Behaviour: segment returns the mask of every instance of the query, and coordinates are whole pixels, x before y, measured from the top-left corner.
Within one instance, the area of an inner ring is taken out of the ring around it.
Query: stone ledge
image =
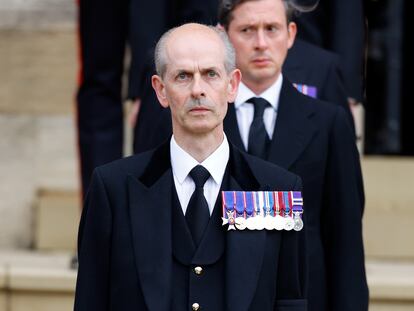
[[[13,291],[19,290],[34,291],[61,292],[68,292],[73,293],[75,289],[76,279],[76,271],[57,269],[35,268],[16,268],[10,267],[9,285],[9,289]]]
[[[76,279],[76,271],[69,268],[69,263],[72,255],[68,253],[51,253],[25,252],[21,251],[17,252],[10,251],[0,253],[0,289],[5,289],[11,292],[22,291],[33,292],[63,293],[73,294],[75,289]]]
[[[414,307],[414,262],[377,261],[372,260],[368,260],[366,264],[368,281],[370,292],[370,300],[380,300],[409,301],[413,303],[413,309]]]

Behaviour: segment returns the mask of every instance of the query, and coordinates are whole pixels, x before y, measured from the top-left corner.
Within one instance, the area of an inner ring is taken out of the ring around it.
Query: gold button
[[[200,306],[198,303],[193,303],[192,306],[192,310],[196,311],[199,310]]]
[[[194,273],[198,275],[200,275],[204,272],[203,271],[202,267],[198,266],[194,268]]]

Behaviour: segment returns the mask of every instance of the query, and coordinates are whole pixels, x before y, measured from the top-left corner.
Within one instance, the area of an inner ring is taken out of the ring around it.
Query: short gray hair
[[[154,57],[156,73],[161,77],[163,77],[166,71],[166,68],[168,61],[166,53],[166,45],[169,37],[178,27],[174,27],[163,34],[157,43],[155,49]],[[227,73],[232,72],[236,67],[236,57],[234,48],[229,39],[226,32],[214,26],[207,25],[203,25],[214,31],[218,36],[221,40],[223,44],[225,53],[224,64],[225,69]]]

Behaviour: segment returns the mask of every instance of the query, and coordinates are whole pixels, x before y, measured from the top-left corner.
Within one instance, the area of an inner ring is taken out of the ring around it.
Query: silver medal
[[[277,215],[274,218],[274,229],[279,230],[283,230],[285,227],[285,218],[281,217],[283,216]]]
[[[294,215],[294,228],[292,228],[296,231],[301,231],[304,225],[299,213],[297,211]]]
[[[266,215],[264,219],[264,228],[268,230],[273,230],[274,228],[273,221],[273,217],[270,215]]]
[[[235,227],[239,230],[245,230],[246,228],[246,219],[242,217],[236,217],[235,220]]]
[[[247,229],[251,230],[255,230],[256,229],[255,222],[255,218],[257,217],[255,217],[251,216],[253,217],[248,217],[246,220],[246,225]]]
[[[294,221],[292,217],[288,216],[287,216],[283,219],[285,219],[285,225],[284,229],[288,231],[292,230],[294,226]]]
[[[255,229],[258,230],[263,230],[265,226],[264,223],[264,217],[261,215],[256,215],[256,217],[254,217],[255,221]]]

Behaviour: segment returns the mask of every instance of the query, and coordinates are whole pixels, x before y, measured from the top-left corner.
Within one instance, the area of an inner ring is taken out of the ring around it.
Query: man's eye
[[[267,29],[268,32],[276,32],[277,28],[276,26],[268,26]]]
[[[250,33],[252,31],[251,27],[245,27],[247,28],[242,28],[241,31],[243,33]]]
[[[207,75],[209,76],[207,77],[213,78],[217,76],[217,73],[215,71],[211,70],[209,71],[208,71]]]
[[[187,78],[187,74],[183,72],[182,72],[178,74],[177,77],[178,80],[185,80]]]

